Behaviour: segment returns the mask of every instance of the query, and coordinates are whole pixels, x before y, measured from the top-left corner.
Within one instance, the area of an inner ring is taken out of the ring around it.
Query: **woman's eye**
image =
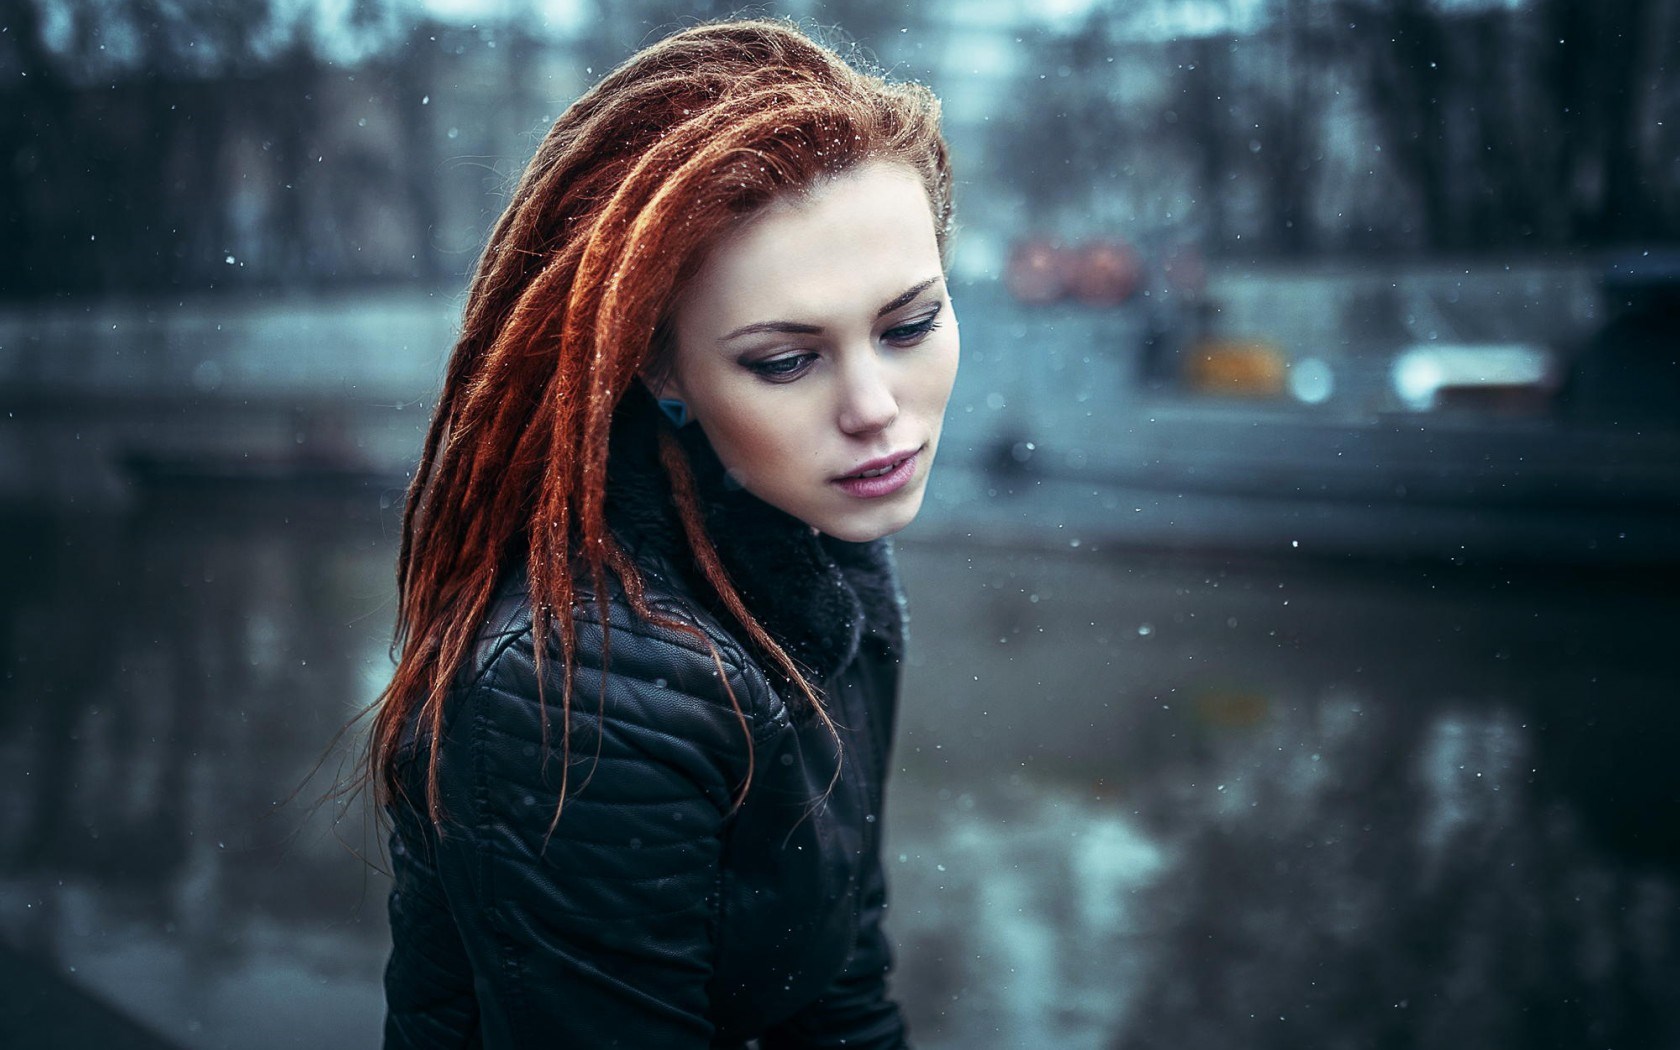
[[[887,342],[903,346],[913,345],[919,342],[939,326],[938,319],[940,310],[936,309],[933,313],[920,320],[892,328],[883,333],[883,337]]]
[[[815,360],[817,355],[812,353],[800,353],[781,356],[747,363],[746,367],[761,378],[774,382],[787,382],[798,377],[806,371]]]

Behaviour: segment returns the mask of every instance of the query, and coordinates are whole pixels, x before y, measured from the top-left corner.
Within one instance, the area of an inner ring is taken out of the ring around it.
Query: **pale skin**
[[[682,399],[728,471],[752,494],[825,534],[854,543],[877,539],[904,528],[919,512],[957,368],[960,341],[939,255],[931,204],[917,175],[904,165],[875,160],[819,184],[806,193],[774,201],[713,247],[673,312],[676,346],[669,376],[655,389],[659,396]]]

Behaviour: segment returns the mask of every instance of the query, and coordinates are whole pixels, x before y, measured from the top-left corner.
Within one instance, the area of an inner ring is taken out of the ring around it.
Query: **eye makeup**
[[[932,313],[919,320],[896,326],[884,332],[882,337],[897,345],[913,345],[940,326],[939,318],[943,311],[943,302],[936,305]]]

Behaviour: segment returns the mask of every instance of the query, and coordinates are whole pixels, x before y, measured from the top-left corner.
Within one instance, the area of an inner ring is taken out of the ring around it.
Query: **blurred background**
[[[589,0],[0,0],[0,988],[0,1042],[7,1046],[350,1047],[377,1043],[386,937],[379,837],[361,800],[321,800],[343,767],[333,736],[387,680],[400,504],[483,238],[548,123],[620,59],[673,28],[729,13],[786,14],[941,94],[960,186],[952,287],[965,354],[926,511],[899,539],[913,631],[887,836],[899,994],[921,1047],[1680,1046],[1680,336],[1680,3],[1675,0],[826,0],[759,5]]]

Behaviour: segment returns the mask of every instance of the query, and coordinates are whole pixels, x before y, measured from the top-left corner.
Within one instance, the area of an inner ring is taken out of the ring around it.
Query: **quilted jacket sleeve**
[[[440,784],[447,820],[437,850],[437,866],[471,963],[484,1047],[708,1047],[713,1030],[706,1018],[723,828],[746,769],[747,741],[703,643],[642,626],[613,623],[610,674],[603,678],[599,664],[580,663],[574,675],[569,740],[564,751],[557,659],[544,667],[550,678],[539,701],[529,630],[503,646],[454,711],[440,755]],[[570,761],[568,795],[558,823],[553,821],[563,765]],[[751,710],[753,684],[728,671],[742,707]],[[599,636],[580,623],[580,654],[599,654]],[[547,702],[547,731],[539,716]]]

